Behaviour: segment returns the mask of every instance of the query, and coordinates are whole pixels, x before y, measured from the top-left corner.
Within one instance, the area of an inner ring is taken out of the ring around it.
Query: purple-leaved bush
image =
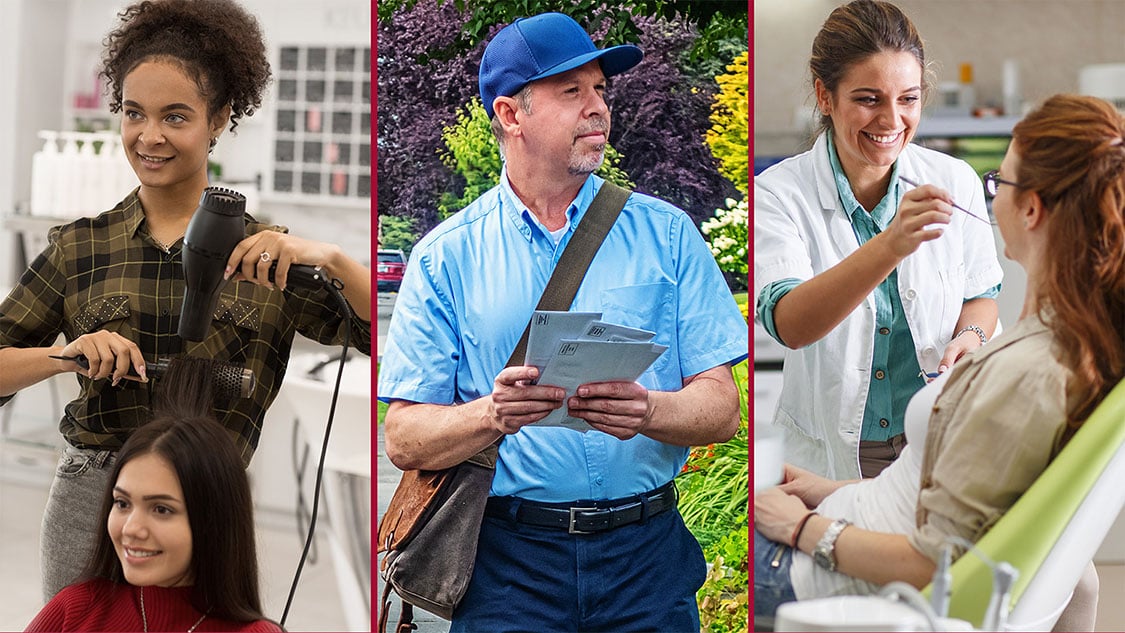
[[[704,134],[710,125],[710,104],[718,86],[712,78],[693,78],[676,64],[692,46],[698,34],[697,26],[679,17],[670,20],[645,16],[635,16],[642,38],[639,44],[646,56],[637,67],[612,79],[613,123],[610,140],[623,157],[621,167],[637,185],[637,189],[666,200],[687,211],[697,224],[713,215],[716,208],[723,207],[727,197],[737,196],[736,187],[718,173],[716,162],[704,140]]]
[[[398,10],[378,24],[378,213],[413,218],[421,236],[438,222],[437,201],[444,191],[462,192],[463,180],[440,162],[441,130],[455,120],[457,109],[477,93],[477,73],[484,43],[478,44],[462,55],[448,51],[465,49],[458,43],[468,15],[457,10],[454,3],[420,0],[410,8]],[[736,192],[732,184],[719,174],[703,135],[709,124],[709,105],[716,88],[712,78],[697,78],[677,66],[699,33],[695,25],[682,17],[670,19],[635,16],[646,58],[639,66],[611,80],[610,96],[613,109],[612,143],[623,156],[622,166],[640,191],[665,199],[690,213],[697,225]]]
[[[442,53],[457,41],[466,18],[450,1],[438,6],[435,0],[422,0],[408,9],[397,12],[378,24],[378,107],[378,160],[378,209],[380,214],[415,218],[415,226],[421,236],[438,222],[436,203],[442,192],[463,185],[439,159],[442,127],[455,120],[455,110],[477,93],[477,76],[483,43],[466,54],[443,60]]]

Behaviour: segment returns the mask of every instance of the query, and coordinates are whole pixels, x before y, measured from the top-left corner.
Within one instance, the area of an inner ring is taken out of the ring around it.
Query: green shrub
[[[705,551],[705,555],[710,564],[706,580],[697,595],[702,633],[740,633],[748,630],[748,583],[749,579],[748,548],[748,523],[746,515],[742,515],[739,525]]]
[[[381,214],[377,216],[378,222],[378,247],[382,249],[399,249],[409,256],[413,246],[419,238],[414,228],[414,219],[408,217],[390,216]]]
[[[719,172],[732,182],[745,197],[748,193],[749,178],[748,159],[748,52],[742,52],[726,67],[730,74],[717,75],[715,79],[721,88],[712,102],[711,127],[706,133],[706,141],[715,157],[720,163]]]
[[[465,179],[465,185],[459,196],[449,191],[443,193],[438,205],[439,214],[444,218],[462,209],[485,192],[498,184],[502,167],[502,163],[498,147],[491,131],[490,122],[479,99],[474,97],[458,113],[456,123],[443,128],[442,137],[445,148],[439,151],[443,163]],[[621,156],[607,143],[605,160],[596,173],[605,179],[625,187],[631,188],[635,185],[629,181],[627,174],[619,168]]]
[[[740,426],[735,436],[725,443],[693,448],[677,483],[680,491],[680,511],[687,526],[706,549],[746,521],[749,497],[748,428],[748,361],[744,361],[733,367],[733,377],[739,392]]]
[[[701,620],[701,631],[708,633],[740,633],[748,630],[748,542],[749,474],[748,425],[749,400],[748,383],[749,360],[734,365],[731,372],[739,393],[740,427],[734,438],[727,442],[693,449],[677,482],[680,493],[680,510],[686,525],[699,541],[710,566],[706,581],[697,594]],[[735,298],[742,306],[747,296],[743,293]]]

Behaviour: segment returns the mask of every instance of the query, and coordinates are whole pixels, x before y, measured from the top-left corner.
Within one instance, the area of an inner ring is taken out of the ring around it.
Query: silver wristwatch
[[[821,567],[830,571],[835,571],[837,567],[837,561],[834,553],[836,541],[844,529],[851,523],[844,519],[835,519],[828,527],[818,542],[812,553],[813,560]]]

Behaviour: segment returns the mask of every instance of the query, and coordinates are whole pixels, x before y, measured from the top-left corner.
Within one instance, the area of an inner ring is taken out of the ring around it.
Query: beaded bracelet
[[[798,549],[797,543],[800,535],[811,516],[818,514],[814,511],[810,511],[798,521],[793,534],[791,541],[793,549]]]
[[[955,339],[965,332],[973,332],[979,337],[981,345],[984,345],[988,340],[984,331],[978,325],[969,325],[964,327],[955,334],[953,338]]]

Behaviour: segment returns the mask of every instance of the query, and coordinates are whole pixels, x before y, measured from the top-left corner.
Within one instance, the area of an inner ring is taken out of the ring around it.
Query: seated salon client
[[[902,457],[875,478],[856,482],[831,481],[795,467],[786,467],[784,484],[755,495],[755,615],[772,616],[781,602],[846,594],[867,594],[892,581],[904,581],[920,588],[929,583],[948,536],[977,541],[1027,490],[1125,372],[1125,118],[1109,103],[1089,96],[1055,95],[1017,124],[1000,169],[984,176],[1007,255],[1027,272],[1027,287],[1020,319],[987,346],[963,357],[951,371],[919,392],[905,419],[909,443]],[[1055,630],[1092,630],[1098,583],[1090,567]]]
[[[99,522],[104,528],[79,581],[59,591],[28,626],[27,631],[278,631],[284,630],[262,614],[251,498],[248,479],[233,436],[215,421],[212,407],[210,371],[212,360],[184,359],[173,365],[161,383],[164,391],[155,408],[153,420],[134,431],[119,452],[103,497]]]

